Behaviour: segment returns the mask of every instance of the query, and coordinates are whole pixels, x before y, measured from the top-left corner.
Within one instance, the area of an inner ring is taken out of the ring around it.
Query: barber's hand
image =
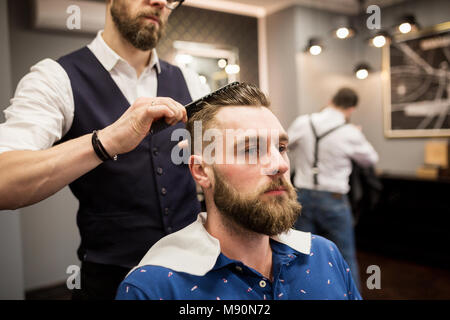
[[[159,119],[164,118],[166,122],[171,125],[175,124],[180,121],[187,122],[187,115],[184,106],[170,98],[160,97],[155,98],[138,98],[135,102],[116,122],[98,132],[98,136],[106,150],[111,156],[126,153],[133,150],[145,137],[149,133],[152,123]]]

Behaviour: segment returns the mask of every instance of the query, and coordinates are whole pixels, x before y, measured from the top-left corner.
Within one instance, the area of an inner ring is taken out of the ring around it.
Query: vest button
[[[164,210],[164,214],[167,215],[169,215],[169,211],[170,212],[169,208],[165,208]]]
[[[168,194],[167,193],[167,189],[163,187],[161,190],[161,194],[164,195]]]
[[[158,175],[162,175],[163,173],[163,168],[159,167],[158,166],[157,170],[156,170]]]
[[[156,147],[154,147],[152,151],[153,151],[154,156],[158,156],[159,152],[159,149]]]
[[[172,227],[167,227],[167,232],[170,233],[172,232]]]

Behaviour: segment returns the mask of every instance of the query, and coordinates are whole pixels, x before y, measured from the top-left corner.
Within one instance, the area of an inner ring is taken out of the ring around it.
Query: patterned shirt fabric
[[[221,253],[215,256],[215,264],[203,275],[196,272],[183,272],[182,264],[195,264],[195,261],[185,261],[182,253],[178,258],[178,265],[170,269],[171,264],[162,262],[158,265],[141,263],[137,268],[133,269],[119,287],[116,298],[120,300],[268,300],[299,300],[306,299],[319,300],[323,299],[338,300],[360,300],[361,296],[353,281],[350,270],[334,243],[322,237],[313,235],[310,239],[310,249],[308,253],[301,252],[271,237],[270,242],[273,253],[273,282],[267,279],[257,271],[245,265],[239,261],[230,259]],[[184,245],[189,244],[193,251],[197,250],[195,244],[185,240]],[[192,266],[185,268],[185,271],[192,270]],[[171,235],[173,239],[177,237],[176,233]],[[168,244],[163,238],[160,242]],[[184,230],[179,230],[181,236]],[[301,231],[290,231],[296,233]]]

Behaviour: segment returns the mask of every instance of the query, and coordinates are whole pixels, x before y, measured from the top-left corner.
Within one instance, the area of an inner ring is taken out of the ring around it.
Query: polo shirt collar
[[[103,30],[99,30],[96,37],[88,46],[89,48],[108,72],[112,71],[120,61],[129,65],[127,61],[126,61],[121,57],[112,49],[107,45],[102,36]],[[152,49],[151,59],[147,68],[147,71],[155,67],[159,75],[161,68],[159,60],[156,49]]]
[[[147,265],[154,265],[164,267],[179,272],[183,272],[198,276],[202,276],[213,269],[221,252],[219,240],[211,236],[206,230],[204,226],[206,219],[206,212],[202,212],[198,216],[196,221],[190,225],[179,231],[171,234],[158,241],[147,253],[138,265],[130,271],[130,273],[137,268]],[[278,242],[288,246],[301,254],[309,255],[311,247],[311,234],[291,229],[287,232],[270,238]]]

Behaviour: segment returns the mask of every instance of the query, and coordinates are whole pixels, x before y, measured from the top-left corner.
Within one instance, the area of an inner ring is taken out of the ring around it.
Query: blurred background
[[[449,252],[450,180],[448,170],[450,126],[450,0],[380,0],[376,1],[336,0],[188,0],[171,16],[167,33],[157,48],[159,57],[170,62],[193,69],[213,90],[235,80],[256,84],[269,95],[275,113],[286,129],[298,115],[316,112],[326,106],[335,92],[342,86],[349,86],[357,91],[361,102],[351,121],[359,125],[380,156],[376,171],[381,185],[376,202],[355,209],[356,235],[362,296],[366,299],[450,299],[450,256]],[[77,201],[66,187],[50,198],[35,205],[12,212],[0,212],[0,299],[69,299],[71,294],[66,285],[68,266],[80,264],[75,254],[80,240],[76,224]],[[1,0],[0,9],[0,111],[7,107],[19,81],[35,63],[45,58],[56,58],[90,43],[104,23],[105,1],[36,0],[32,1]],[[81,29],[68,30],[66,23],[70,14],[66,10],[73,3],[81,8]],[[374,264],[381,270],[381,289],[369,289],[366,282],[372,273],[365,271]],[[0,122],[5,120],[0,112]]]

